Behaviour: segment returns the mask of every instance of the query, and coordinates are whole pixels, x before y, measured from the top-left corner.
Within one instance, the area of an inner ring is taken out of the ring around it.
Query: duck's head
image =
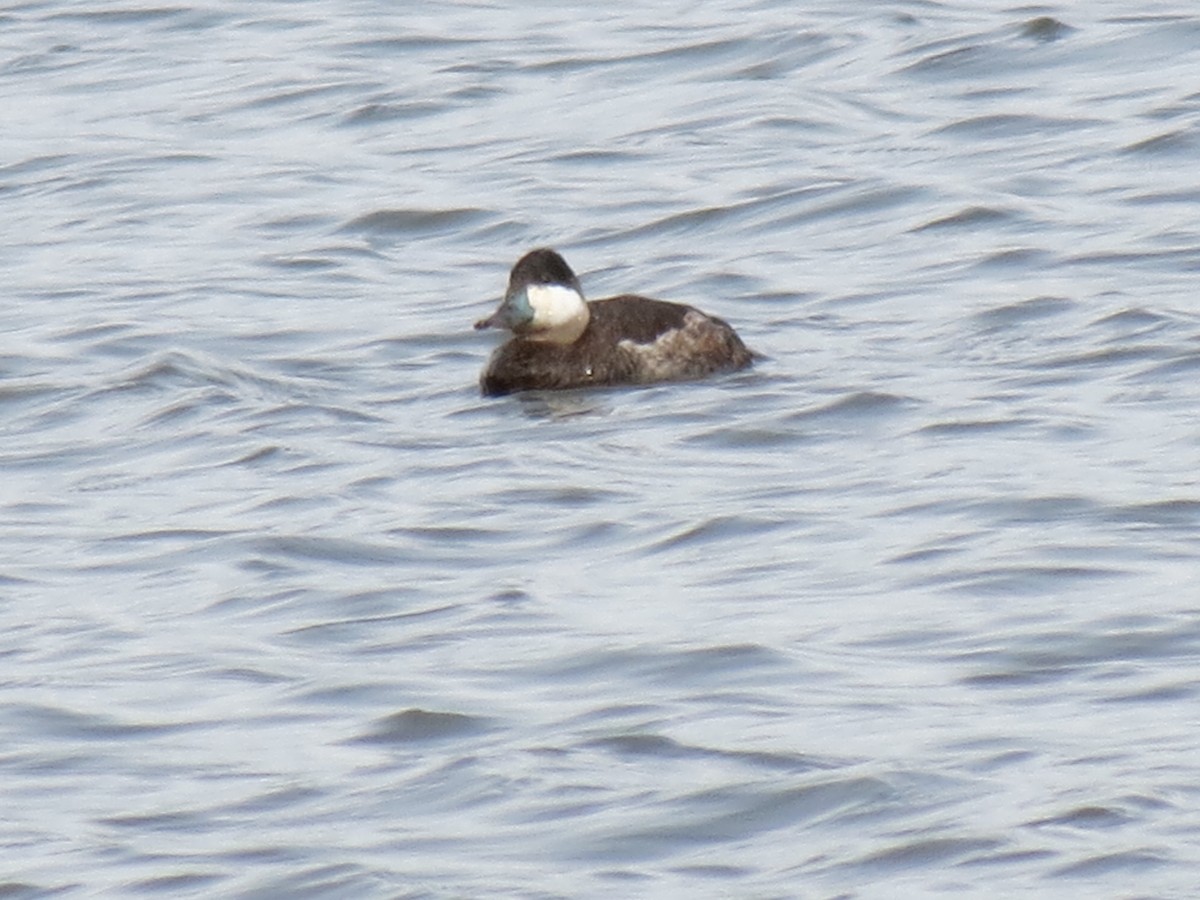
[[[589,313],[579,281],[564,259],[552,249],[540,248],[527,253],[513,267],[504,299],[499,307],[491,316],[476,323],[475,329],[495,327],[504,328],[528,340],[568,344],[578,339],[588,324]]]

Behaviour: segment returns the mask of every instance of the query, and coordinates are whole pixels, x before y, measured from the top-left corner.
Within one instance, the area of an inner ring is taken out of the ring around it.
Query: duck
[[[523,255],[512,268],[503,301],[492,315],[475,323],[475,330],[496,328],[511,331],[511,337],[495,349],[479,381],[483,395],[492,397],[533,390],[560,390],[602,386],[635,385],[691,380],[752,366],[756,357],[727,322],[688,305],[631,294],[586,301],[579,279],[558,251],[542,246]]]

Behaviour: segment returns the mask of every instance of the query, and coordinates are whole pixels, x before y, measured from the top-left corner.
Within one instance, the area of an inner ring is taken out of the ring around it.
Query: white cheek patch
[[[533,325],[537,330],[553,331],[575,322],[579,317],[587,315],[587,306],[575,290],[562,284],[531,284],[526,289],[526,295],[529,299],[529,306],[533,306]]]

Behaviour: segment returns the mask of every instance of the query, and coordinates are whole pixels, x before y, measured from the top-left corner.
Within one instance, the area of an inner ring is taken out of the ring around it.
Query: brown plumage
[[[585,330],[576,342],[564,345],[537,341],[515,336],[495,351],[480,381],[484,395],[494,396],[532,389],[561,389],[600,385],[640,384],[700,378],[717,372],[738,370],[752,364],[753,356],[728,323],[685,305],[628,295],[589,302],[590,319]]]
[[[756,358],[727,323],[689,306],[629,294],[585,303],[578,279],[560,255],[546,247],[528,253],[513,267],[504,301],[493,315],[477,323],[476,328],[502,327],[512,331],[513,337],[494,352],[480,380],[484,395],[495,396],[525,390],[551,390],[603,385],[631,385],[693,379],[746,367]]]

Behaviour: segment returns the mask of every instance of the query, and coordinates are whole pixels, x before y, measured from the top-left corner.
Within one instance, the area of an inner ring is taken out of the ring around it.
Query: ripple
[[[951,215],[937,218],[911,229],[914,232],[943,229],[957,229],[981,227],[989,227],[997,223],[1012,221],[1015,217],[1011,212],[987,207],[971,206]]]
[[[1064,813],[1030,822],[1029,826],[1061,826],[1086,829],[1120,827],[1132,823],[1136,820],[1119,809],[1100,806],[1083,806],[1074,808]]]
[[[376,100],[357,107],[345,115],[343,122],[346,126],[375,125],[382,122],[406,121],[422,117],[438,115],[445,109],[445,105],[424,100]],[[427,230],[443,227],[444,223],[426,220],[417,222],[419,215],[414,211],[406,211],[411,220],[407,223],[387,218],[386,214],[375,213],[376,219],[366,222],[356,219],[347,226],[347,230],[379,230],[394,231]],[[394,215],[400,211],[384,211]],[[471,211],[455,211],[463,214]],[[402,219],[402,215],[395,217]],[[426,217],[432,214],[427,212]]]
[[[972,44],[946,47],[946,42],[939,41],[913,50],[909,55],[922,54],[921,58],[899,70],[906,74],[939,77],[955,74],[966,76],[974,73],[981,68],[987,68],[994,64],[995,57],[983,47]]]
[[[226,875],[195,872],[193,873],[179,873],[138,880],[128,886],[132,892],[151,894],[160,893],[170,896],[178,896],[181,891],[213,890],[214,885],[224,880]]]
[[[1140,852],[1134,851],[1100,854],[1058,868],[1051,873],[1053,877],[1068,878],[1093,878],[1099,876],[1110,876],[1121,873],[1133,873],[1144,874],[1146,871],[1159,868],[1167,864],[1167,860],[1154,853]]]
[[[851,811],[889,791],[882,782],[872,778],[847,777],[791,787],[773,786],[744,786],[694,792],[661,802],[642,817],[644,821],[618,834],[600,835],[590,842],[585,857],[629,862],[654,859],[673,854],[683,847],[695,850],[714,844],[753,839],[768,832]]]
[[[812,437],[802,432],[768,427],[731,427],[727,425],[722,425],[704,432],[689,436],[688,442],[720,449],[753,451],[792,446],[810,441]]]
[[[1159,346],[1151,345],[1129,347],[1117,346],[1058,356],[1052,356],[1038,361],[1033,368],[1050,371],[1061,369],[1084,370],[1120,366],[1127,363],[1161,359],[1169,355],[1169,351]]]
[[[51,888],[46,886],[14,880],[7,880],[0,883],[0,897],[9,898],[16,900],[33,900],[53,895],[69,888]]]
[[[932,133],[958,137],[985,138],[1027,138],[1038,135],[1060,135],[1104,125],[1103,121],[1084,118],[1065,118],[1013,113],[973,116],[939,127]]]
[[[370,732],[355,739],[357,743],[380,744],[403,744],[436,742],[476,736],[492,729],[494,723],[488,718],[458,713],[439,712],[413,708],[389,716],[379,721]]]
[[[1179,378],[1190,379],[1195,371],[1200,367],[1200,353],[1184,355],[1156,364],[1147,367],[1135,376],[1136,380],[1150,384],[1156,384],[1168,379]]]
[[[267,557],[280,557],[291,560],[311,562],[330,562],[358,566],[393,565],[402,554],[398,547],[364,541],[307,535],[261,537],[254,539],[252,543],[259,553]]]
[[[1091,566],[1046,564],[998,566],[942,575],[931,581],[959,592],[987,596],[1033,596],[1043,592],[1077,587],[1082,584],[1129,576],[1134,574],[1129,570],[1111,566]]]
[[[933,865],[960,864],[970,862],[970,858],[988,854],[1002,847],[1003,843],[994,839],[966,838],[930,838],[911,841],[887,848],[865,858],[859,865],[867,868],[893,871]]]
[[[918,433],[942,437],[959,437],[971,439],[980,434],[995,432],[999,433],[1023,430],[1035,422],[1030,419],[996,419],[994,420],[964,420],[934,423],[924,426],[918,430]]]
[[[59,739],[111,742],[162,736],[202,727],[206,723],[195,721],[155,722],[136,722],[122,721],[112,716],[99,713],[85,713],[58,707],[35,705],[25,705],[9,711],[32,725],[36,732]]]
[[[791,422],[850,421],[861,418],[873,419],[908,407],[912,403],[908,398],[884,392],[860,391],[836,399],[820,407],[791,414],[787,417]]]
[[[639,733],[628,733],[592,739],[585,742],[584,747],[609,751],[619,756],[705,760],[734,763],[752,768],[760,768],[796,774],[806,773],[816,769],[829,769],[833,764],[823,760],[815,760],[793,754],[723,750],[680,743],[662,735]]]
[[[982,671],[964,677],[963,683],[984,686],[1000,686],[1051,682],[1075,678],[1104,666],[1127,661],[1188,658],[1196,649],[1197,640],[1195,624],[1162,625],[1156,622],[1151,626],[1117,623],[1100,623],[1081,633],[1037,633],[1013,635],[1005,639],[1005,649],[991,648],[955,655],[956,659]]]
[[[406,236],[420,236],[450,232],[481,223],[489,218],[490,214],[481,209],[469,208],[453,209],[383,209],[361,215],[342,226],[340,231],[392,238]]]
[[[1077,308],[1077,303],[1066,298],[1042,296],[982,311],[974,316],[975,321],[989,331],[1018,327],[1030,322],[1072,311]]]
[[[1040,42],[1052,42],[1064,39],[1077,30],[1052,16],[1040,16],[1027,21],[1021,28],[1021,36]]]
[[[537,676],[577,681],[586,681],[602,677],[617,676],[638,682],[685,685],[692,689],[710,685],[732,686],[759,678],[768,678],[770,673],[788,669],[787,658],[775,650],[759,645],[724,645],[681,650],[648,647],[637,649],[605,649],[544,662],[535,668]]]
[[[1162,155],[1169,154],[1179,154],[1194,155],[1197,144],[1195,137],[1189,130],[1172,130],[1129,144],[1124,148],[1124,152],[1132,154]]]
[[[121,9],[77,10],[50,13],[47,18],[51,20],[79,21],[98,24],[119,25],[139,24],[173,19],[191,12],[190,7],[178,6],[146,6]]]
[[[1194,528],[1200,521],[1200,500],[1182,499],[1169,500],[1122,505],[1109,508],[1105,514],[1110,521],[1133,524],[1177,528]]]
[[[771,532],[785,526],[783,522],[756,520],[738,517],[718,517],[689,527],[678,533],[667,537],[648,548],[646,552],[655,553],[685,547],[726,541],[732,539],[743,539]]]

